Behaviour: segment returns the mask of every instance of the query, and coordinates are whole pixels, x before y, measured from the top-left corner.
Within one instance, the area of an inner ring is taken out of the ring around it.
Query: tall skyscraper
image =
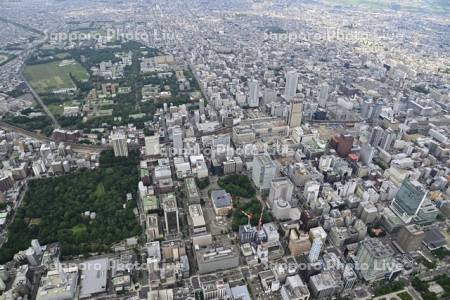
[[[308,256],[308,261],[312,263],[316,262],[318,260],[320,253],[322,245],[322,242],[320,238],[315,238],[313,242],[310,250]]]
[[[275,102],[277,98],[277,94],[273,89],[269,88],[265,88],[264,90],[263,97],[263,104],[266,105],[272,102]]]
[[[383,138],[384,131],[381,127],[377,126],[376,126],[374,127],[373,127],[369,137],[369,141],[367,142],[372,146],[377,148]]]
[[[288,101],[293,98],[296,94],[298,83],[298,73],[294,70],[292,70],[286,73],[285,99]]]
[[[382,111],[384,105],[384,101],[380,99],[378,100],[373,100],[369,98],[364,98],[361,104],[361,116],[366,119],[373,122],[378,120],[379,117]]]
[[[204,114],[205,112],[205,102],[203,98],[199,100],[199,108],[200,114]]]
[[[290,108],[288,120],[288,125],[292,128],[299,127],[301,124],[302,120],[303,108],[303,104],[300,98],[294,97],[293,99],[292,97],[290,104]]]
[[[416,216],[426,199],[427,193],[426,189],[417,181],[406,178],[403,182],[393,200],[391,204],[391,208],[394,213],[406,224],[410,223],[415,216]]]
[[[115,133],[111,134],[111,141],[113,148],[114,154],[116,157],[121,156],[127,157],[128,155],[128,151],[127,140],[125,134],[120,132]]]
[[[172,130],[172,136],[174,153],[176,154],[180,154],[182,153],[183,145],[183,130],[179,127],[174,127]]]
[[[364,165],[368,165],[371,163],[374,156],[374,147],[368,144],[365,144],[361,146],[360,153],[360,160]]]
[[[258,107],[259,105],[259,94],[258,81],[254,79],[251,79],[248,84],[249,88],[249,92],[248,103],[249,107],[253,107],[251,108]]]
[[[382,139],[379,146],[384,150],[388,152],[392,144],[395,139],[395,134],[391,128],[389,128],[384,131]]]
[[[149,136],[145,137],[145,155],[151,156],[158,155],[160,154],[160,150],[159,135],[157,134],[153,136]]]
[[[162,205],[164,212],[165,224],[166,234],[171,235],[177,234],[180,232],[179,217],[177,203],[175,195],[172,193],[168,194],[165,194],[161,195],[161,199]]]
[[[318,101],[319,106],[322,107],[326,107],[326,104],[328,99],[329,91],[329,87],[327,83],[323,83],[319,88]]]
[[[269,191],[272,180],[276,174],[276,166],[270,156],[266,154],[261,154],[259,155],[255,155],[253,160],[252,179],[257,187],[261,190]]]

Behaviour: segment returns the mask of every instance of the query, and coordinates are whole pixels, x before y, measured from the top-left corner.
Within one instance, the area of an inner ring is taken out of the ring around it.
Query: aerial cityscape
[[[0,0],[0,300],[138,299],[157,300],[294,300],[327,299],[425,300],[450,299],[450,0]]]

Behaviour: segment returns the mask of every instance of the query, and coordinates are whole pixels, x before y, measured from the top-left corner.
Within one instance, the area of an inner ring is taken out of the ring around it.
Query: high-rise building
[[[389,128],[385,130],[378,126],[373,127],[373,128],[369,137],[369,144],[374,147],[379,147],[384,150],[387,151],[389,150],[392,144],[395,139],[395,134],[392,129]]]
[[[273,207],[275,199],[276,200],[282,199],[288,202],[291,202],[294,187],[293,184],[289,178],[285,177],[277,177],[279,178],[274,178],[271,183],[269,195],[269,202],[272,207]]]
[[[111,136],[111,141],[113,148],[114,153],[116,157],[121,156],[127,157],[128,155],[128,151],[127,140],[125,134],[118,132],[117,133],[113,133]]]
[[[318,100],[319,106],[322,107],[326,107],[326,104],[328,99],[329,91],[329,87],[327,83],[325,83],[321,85],[319,89]]]
[[[247,225],[243,225],[239,226],[239,233],[240,243],[243,244],[248,243],[252,243],[255,239],[255,238],[257,231],[256,227],[249,225],[251,224],[245,224]]]
[[[248,106],[253,108],[259,106],[259,92],[258,81],[254,79],[253,79],[248,82],[249,89]]]
[[[360,149],[360,160],[364,165],[368,165],[371,163],[375,153],[374,149],[371,145],[367,144],[363,145],[362,145]]]
[[[199,110],[200,114],[204,114],[205,112],[205,102],[203,98],[199,100]]]
[[[171,193],[169,194],[165,194],[161,195],[161,199],[162,205],[164,211],[165,225],[166,234],[171,235],[175,235],[180,232],[179,217],[178,209],[175,194]]]
[[[428,199],[427,198],[421,206],[418,212],[416,217],[414,217],[413,222],[418,225],[422,226],[431,225],[436,219],[439,213],[439,209],[436,207],[435,203]]]
[[[176,127],[172,129],[172,136],[174,153],[178,154],[182,153],[183,147],[183,131],[180,127]]]
[[[366,119],[373,122],[377,120],[379,117],[382,111],[384,105],[384,101],[382,100],[373,100],[369,98],[370,99],[363,99],[362,103],[361,104],[361,116]]]
[[[389,279],[396,270],[396,266],[394,260],[394,256],[395,252],[389,244],[385,243],[378,239],[368,238],[360,242],[355,259],[356,261],[356,266],[359,272],[365,281],[376,281],[384,278]]]
[[[321,251],[322,244],[322,240],[319,238],[315,238],[313,242],[310,250],[308,256],[308,261],[312,263],[317,262],[318,259]]]
[[[159,135],[155,135],[153,136],[149,136],[145,137],[145,155],[151,156],[160,154],[160,150]]]
[[[269,88],[265,88],[263,94],[263,104],[266,105],[272,102],[275,102],[277,98],[277,94],[273,89]]]
[[[291,100],[290,104],[288,122],[289,127],[292,128],[298,127],[302,124],[303,105],[302,101],[298,98],[295,97]]]
[[[426,189],[417,181],[406,178],[403,182],[393,200],[390,207],[395,214],[406,224],[410,223],[417,214],[426,199],[427,193]]]
[[[377,147],[380,143],[383,137],[384,131],[381,127],[377,126],[374,126],[370,134],[368,143],[372,146],[375,147]]]
[[[293,98],[296,94],[298,82],[298,73],[294,70],[290,70],[292,71],[287,72],[286,77],[285,96],[286,100],[288,101]]]
[[[259,155],[255,155],[253,160],[252,179],[256,186],[262,191],[268,191],[270,188],[272,180],[276,174],[276,166],[270,156],[266,154],[261,154]]]
[[[395,139],[395,134],[391,128],[389,128],[384,131],[383,136],[380,143],[379,147],[384,150],[388,152],[392,144]]]
[[[330,143],[331,148],[335,149],[338,155],[345,158],[346,157],[351,153],[351,151],[353,144],[354,139],[353,136],[346,134],[347,135],[342,134],[334,136],[331,140]]]

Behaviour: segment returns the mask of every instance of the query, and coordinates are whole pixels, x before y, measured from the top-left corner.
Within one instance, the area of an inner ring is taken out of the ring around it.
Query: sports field
[[[70,76],[71,75],[79,81],[83,81],[89,79],[89,74],[79,63],[74,60],[63,60],[61,61],[51,62],[43,64],[33,65],[27,66],[24,72],[24,75],[34,89],[39,93],[46,93],[64,90],[66,89],[77,88]]]
[[[8,56],[4,54],[0,54],[0,64],[1,64],[6,61],[9,57]]]

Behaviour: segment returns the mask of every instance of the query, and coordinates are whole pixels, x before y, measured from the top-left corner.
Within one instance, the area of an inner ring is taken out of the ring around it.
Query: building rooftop
[[[64,270],[54,270],[48,271],[46,275],[42,277],[38,291],[36,296],[36,300],[55,299],[73,299],[77,288],[78,276],[78,267],[68,268]]]
[[[387,244],[383,244],[380,240],[372,238],[368,238],[362,241],[362,242],[370,253],[375,257],[378,258],[392,257],[395,253],[391,246]]]
[[[275,165],[273,161],[269,155],[259,155],[255,156],[255,161],[256,161],[261,165],[267,167],[274,167]]]
[[[102,258],[100,259],[96,259],[83,262],[83,269],[81,274],[81,278],[80,285],[81,286],[80,293],[80,298],[89,298],[96,294],[102,293],[106,291],[107,285],[107,277],[109,266],[109,258]]]
[[[148,195],[144,197],[142,199],[144,211],[148,211],[155,210],[159,209],[159,202],[157,197],[152,195]]]
[[[189,198],[192,198],[199,197],[199,194],[197,186],[194,178],[190,177],[188,178],[186,178],[185,182],[188,195]]]
[[[164,194],[160,195],[161,199],[161,202],[163,206],[163,209],[166,211],[176,210],[177,208],[177,202],[176,197],[174,193],[167,193],[169,194]]]
[[[427,231],[425,231],[425,235],[423,243],[430,249],[434,249],[439,248],[447,244],[445,236],[436,228],[434,228]]]
[[[203,212],[200,204],[194,204],[189,206],[189,214],[191,218],[193,224],[191,225],[194,227],[198,227],[205,226],[206,224],[203,214]]]
[[[228,207],[232,205],[232,199],[231,194],[228,193],[224,190],[216,190],[211,192],[211,196],[212,200],[213,201],[216,208],[219,208]]]

